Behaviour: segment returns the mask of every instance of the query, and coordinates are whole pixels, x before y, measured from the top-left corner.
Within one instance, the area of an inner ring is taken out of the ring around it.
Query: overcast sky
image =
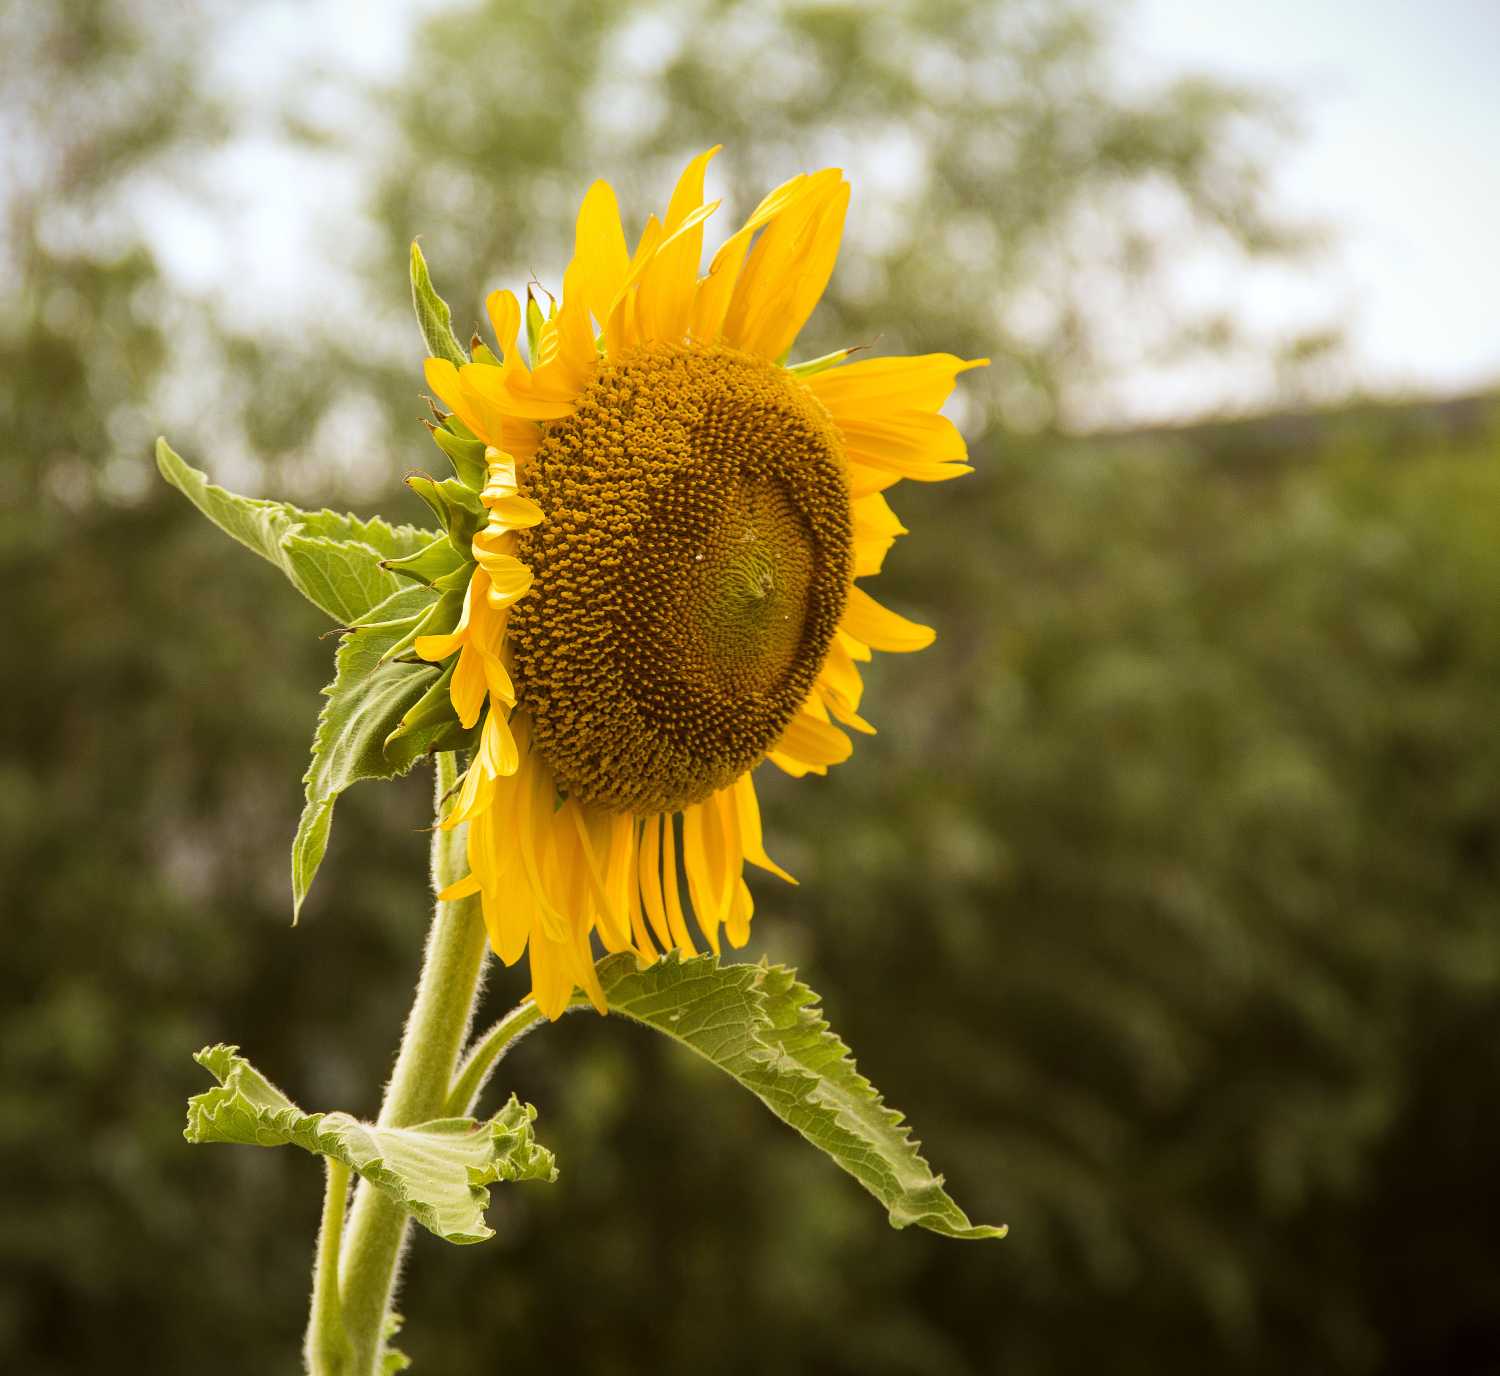
[[[1332,307],[1347,310],[1358,377],[1373,388],[1446,392],[1500,383],[1500,0],[1253,0],[1138,0],[1137,21],[1123,29],[1148,68],[1187,67],[1272,84],[1296,96],[1303,120],[1303,140],[1278,177],[1285,205],[1330,220],[1340,232],[1329,270],[1308,285]],[[1290,292],[1285,302],[1256,302],[1257,312],[1300,311],[1305,303]]]
[[[1140,0],[1120,10],[1121,69],[1148,86],[1188,70],[1236,78],[1284,92],[1300,113],[1302,135],[1276,178],[1282,209],[1330,224],[1336,232],[1333,248],[1308,273],[1248,275],[1229,284],[1234,312],[1267,337],[1338,322],[1349,327],[1350,363],[1338,379],[1369,391],[1442,395],[1500,383],[1500,80],[1500,0],[1255,0]],[[270,135],[245,139],[216,175],[216,195],[198,209],[162,203],[159,241],[171,269],[189,288],[228,283],[245,323],[282,314],[285,298],[306,288],[288,272],[303,254],[326,255],[329,217],[341,217],[349,235],[359,228],[357,170],[289,149]],[[348,0],[315,0],[310,5],[271,3],[244,12],[241,33],[218,54],[223,80],[254,97],[265,88],[266,63],[283,44],[307,51],[309,22],[331,40],[316,49],[353,79],[395,75],[410,27],[439,0],[371,7],[349,24]],[[1104,425],[1181,419],[1221,409],[1250,410],[1265,401],[1246,392],[1268,384],[1206,363],[1194,374],[1139,374],[1110,389],[1088,421]]]

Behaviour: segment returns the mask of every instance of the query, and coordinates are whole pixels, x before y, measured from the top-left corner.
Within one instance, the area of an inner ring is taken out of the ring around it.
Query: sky
[[[1269,87],[1289,97],[1302,126],[1276,176],[1273,193],[1284,213],[1331,227],[1330,244],[1306,271],[1224,274],[1207,287],[1266,338],[1338,325],[1347,331],[1347,353],[1336,374],[1337,387],[1402,395],[1445,395],[1500,384],[1500,84],[1500,0],[1256,0],[1137,0],[1116,12],[1121,71],[1146,86],[1194,71]],[[219,182],[198,206],[217,206],[212,215],[169,196],[160,206],[168,268],[189,288],[232,282],[245,316],[278,314],[298,256],[325,254],[330,218],[357,234],[359,186],[357,169],[285,147],[269,130],[263,139],[251,134],[212,174]],[[221,80],[250,94],[264,89],[267,58],[285,44],[306,49],[309,24],[330,36],[318,49],[354,80],[395,75],[410,27],[441,4],[435,0],[368,8],[351,26],[344,0],[317,0],[311,5],[269,3],[246,12],[238,39],[220,53]],[[1100,396],[1087,419],[1089,427],[1177,421],[1274,403],[1272,375],[1205,363],[1195,369],[1127,374]],[[276,193],[279,188],[315,185],[319,195]],[[223,213],[231,214],[241,232],[226,236]]]
[[[1135,20],[1121,29],[1147,71],[1163,72],[1186,67],[1275,87],[1292,95],[1302,121],[1301,138],[1277,179],[1277,191],[1288,210],[1329,221],[1338,233],[1324,270],[1275,298],[1244,303],[1260,317],[1298,319],[1313,307],[1324,307],[1347,321],[1354,375],[1363,387],[1407,393],[1452,393],[1500,383],[1500,0],[1257,0],[1252,4],[1212,0],[1139,0]]]

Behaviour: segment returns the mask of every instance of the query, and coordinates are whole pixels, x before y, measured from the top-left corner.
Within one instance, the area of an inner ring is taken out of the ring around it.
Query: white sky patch
[[[1345,319],[1351,348],[1350,382],[1367,390],[1447,393],[1500,383],[1500,227],[1500,5],[1486,0],[1365,0],[1357,5],[1320,0],[1258,0],[1254,5],[1202,0],[1140,0],[1134,22],[1121,27],[1126,44],[1149,73],[1191,69],[1275,88],[1296,99],[1303,135],[1275,179],[1275,190],[1288,211],[1328,221],[1339,238],[1318,274],[1248,279],[1238,307],[1262,326],[1296,328],[1322,310]]]
[[[1170,300],[1219,303],[1267,343],[1265,366],[1203,356],[1188,361],[1132,357],[1129,337],[1119,340],[1123,369],[1081,408],[1088,425],[1114,426],[1249,410],[1286,400],[1271,359],[1274,343],[1333,322],[1348,327],[1348,360],[1330,376],[1331,389],[1447,394],[1500,383],[1500,84],[1493,75],[1500,48],[1500,4],[1490,0],[1368,0],[1357,6],[1322,0],[1141,0],[1119,23],[1120,66],[1136,84],[1157,85],[1189,71],[1276,88],[1297,101],[1304,133],[1275,177],[1274,194],[1287,213],[1328,223],[1336,242],[1306,269],[1226,270],[1211,249],[1182,255],[1163,296]],[[320,81],[291,104],[320,124],[353,129],[369,114],[357,92],[361,83],[398,78],[414,28],[440,3],[366,7],[350,0],[275,1],[245,9],[217,49],[210,78],[239,99],[250,120],[242,138],[194,171],[191,185],[137,187],[134,209],[148,217],[168,274],[184,291],[221,302],[233,327],[272,332],[306,313],[368,309],[355,269],[377,232],[365,208],[367,163],[291,139],[278,122],[287,104],[277,72],[317,73]],[[897,120],[865,141],[831,133],[830,143],[857,185],[851,245],[878,243],[920,190],[920,158]],[[647,73],[674,38],[660,12],[648,12],[621,31],[621,57],[626,67]]]

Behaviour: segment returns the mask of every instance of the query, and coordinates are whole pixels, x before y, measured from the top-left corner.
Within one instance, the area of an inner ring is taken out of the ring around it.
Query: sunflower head
[[[428,360],[428,384],[451,411],[435,434],[457,469],[449,528],[468,557],[467,573],[446,573],[450,623],[415,640],[418,656],[449,663],[452,710],[465,725],[484,724],[446,825],[467,824],[471,876],[453,891],[481,893],[494,949],[509,962],[530,949],[536,998],[554,1016],[579,986],[601,1007],[591,939],[650,958],[666,948],[694,949],[681,882],[700,936],[717,952],[722,929],[737,946],[746,939],[752,902],[741,873],[745,860],[789,878],[764,854],[751,771],[765,759],[794,775],[824,772],[852,752],[846,729],[866,733],[859,666],[874,650],[920,650],[932,633],[877,605],[855,582],[876,572],[901,528],[882,493],[903,478],[937,482],[969,471],[963,441],[939,410],[967,363],[949,355],[848,361],[850,350],[792,368],[783,361],[833,271],[849,190],[837,169],[796,177],[769,194],[701,271],[703,223],[719,204],[702,198],[709,150],[684,171],[662,220],[651,216],[634,252],[628,251],[613,191],[600,181],[585,196],[561,300],[544,319],[532,300],[529,358],[519,354],[520,304],[506,291],[489,298],[496,348]]]
[[[812,691],[845,607],[852,570],[852,538],[844,445],[824,410],[780,368],[737,349],[649,341],[601,363],[570,416],[549,426],[528,470],[528,491],[546,517],[518,541],[518,555],[534,573],[532,591],[512,611],[509,632],[534,747],[548,757],[559,789],[584,803],[638,815],[679,811],[727,787],[766,756]]]

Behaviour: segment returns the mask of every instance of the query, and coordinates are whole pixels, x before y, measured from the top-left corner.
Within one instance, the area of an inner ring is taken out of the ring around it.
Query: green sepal
[[[596,968],[611,1011],[650,1026],[697,1052],[755,1094],[769,1109],[853,1176],[886,1207],[893,1227],[919,1226],[956,1239],[1003,1237],[1006,1228],[973,1225],[928,1166],[899,1113],[887,1107],[868,1080],[858,1072],[848,1049],[823,1020],[816,995],[787,968],[765,964],[720,964],[713,955],[683,960],[674,952],[642,970],[630,953],[606,957]]]
[[[472,358],[474,362],[497,367],[501,366],[502,361],[476,333],[471,343]]]
[[[467,580],[463,580],[464,585],[456,588],[448,586],[448,578],[439,581],[444,585],[435,588],[439,595],[422,615],[402,622],[399,633],[382,656],[385,662],[398,661],[409,654],[418,638],[427,635],[446,634],[452,631],[461,616]]]
[[[407,476],[406,485],[424,501],[441,522],[455,550],[468,557],[474,535],[484,526],[486,519],[485,509],[478,495],[456,478],[438,481],[426,474],[414,473]]]
[[[245,497],[211,483],[205,473],[190,466],[160,438],[155,449],[159,472],[220,529],[280,569],[293,585],[329,616],[346,625],[358,619],[401,587],[400,581],[383,566],[383,560],[405,558],[440,537],[439,532],[407,526],[392,526],[377,517],[367,520],[326,510],[311,513],[286,502]]]
[[[462,436],[453,428],[454,418],[450,416],[443,426],[430,426],[433,439],[449,460],[459,481],[475,492],[482,491],[488,475],[488,467],[485,455],[486,445],[476,438]]]
[[[545,319],[532,289],[528,288],[525,318],[529,362],[533,369],[539,366],[540,338]]]
[[[806,378],[825,371],[840,364],[858,350],[854,348],[846,348],[794,365],[786,366],[783,358],[782,364],[790,374],[799,378]]]
[[[451,311],[447,304],[436,292],[432,284],[426,263],[417,241],[412,241],[410,257],[410,276],[414,308],[420,328],[430,354],[448,361],[457,366],[462,366],[469,361],[453,332]]]
[[[385,759],[397,769],[406,770],[418,759],[437,750],[460,750],[472,748],[477,736],[478,726],[465,729],[455,715],[449,691],[459,657],[453,656],[419,701],[407,711],[396,728],[384,740],[382,748]]]
[[[189,1099],[184,1137],[191,1143],[227,1143],[262,1146],[296,1145],[307,1152],[336,1159],[381,1191],[432,1233],[456,1244],[477,1243],[494,1235],[483,1219],[492,1183],[556,1180],[553,1154],[536,1143],[532,1126],[537,1111],[513,1096],[500,1112],[482,1123],[472,1118],[440,1119],[410,1127],[392,1128],[362,1122],[343,1112],[306,1114],[230,1046],[216,1044],[193,1056],[220,1084]]]
[[[325,854],[335,804],[343,791],[361,779],[394,777],[407,771],[417,757],[400,750],[395,761],[386,757],[384,743],[410,709],[421,700],[440,672],[431,665],[387,661],[386,653],[424,619],[436,599],[432,589],[405,583],[344,638],[335,657],[335,680],[321,691],[326,696],[313,740],[310,764],[304,779],[306,800],[292,847],[294,922]]]
[[[467,566],[469,561],[455,549],[446,535],[439,535],[429,544],[414,554],[399,558],[380,561],[382,567],[402,577],[431,586],[447,575]]]

